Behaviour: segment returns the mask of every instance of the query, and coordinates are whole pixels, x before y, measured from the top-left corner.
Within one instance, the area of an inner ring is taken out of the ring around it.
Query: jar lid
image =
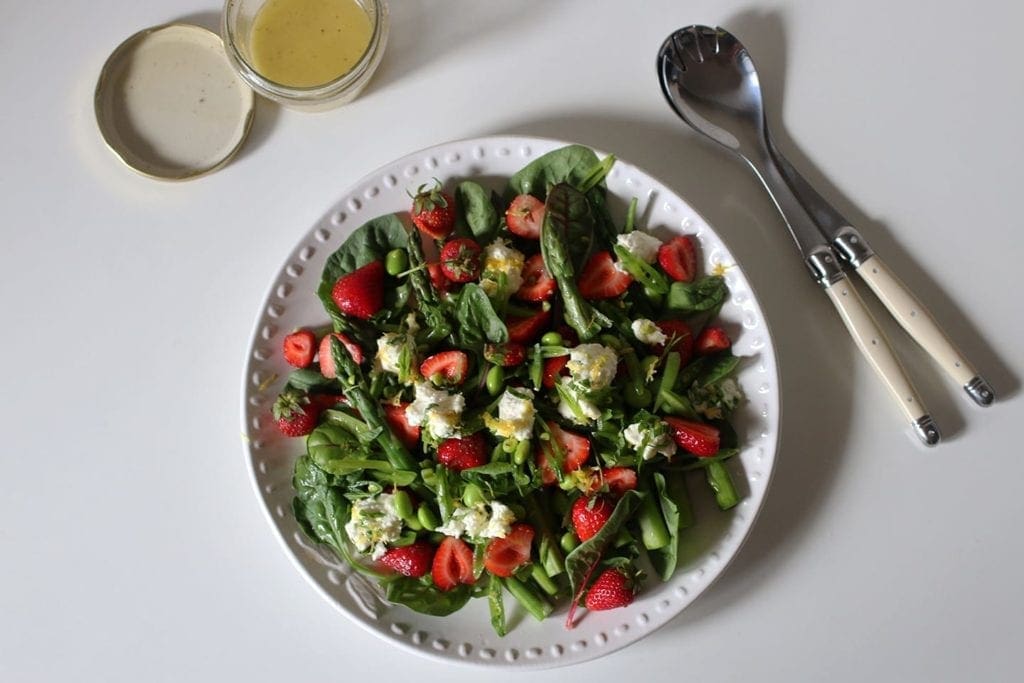
[[[254,109],[254,93],[229,63],[222,39],[216,34],[202,27],[186,24],[169,24],[143,30],[130,37],[117,47],[104,64],[95,90],[94,107],[101,134],[109,147],[125,164],[142,174],[159,179],[182,180],[200,176],[220,168],[239,150],[251,127]]]

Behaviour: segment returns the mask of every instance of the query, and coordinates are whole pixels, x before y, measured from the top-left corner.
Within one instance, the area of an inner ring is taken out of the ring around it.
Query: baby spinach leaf
[[[706,368],[698,375],[696,380],[699,386],[703,387],[707,387],[716,383],[728,377],[736,368],[740,362],[740,358],[733,355],[727,350],[715,356],[710,358]]]
[[[498,212],[491,200],[490,194],[477,183],[468,180],[460,182],[455,191],[457,203],[470,235],[483,246],[493,241],[498,231],[500,223]]]
[[[728,294],[727,286],[723,277],[715,275],[709,275],[689,283],[683,282],[675,282],[670,286],[668,295],[666,299],[666,307],[670,310],[682,312],[693,312],[706,311],[720,306]]]
[[[394,603],[402,604],[417,612],[434,616],[446,616],[462,608],[469,600],[471,596],[471,585],[461,585],[449,591],[442,591],[432,584],[415,579],[404,577],[399,577],[385,583],[386,599]]]
[[[506,199],[510,199],[519,194],[530,194],[544,201],[552,186],[562,183],[567,183],[574,186],[579,186],[600,162],[593,150],[580,145],[571,145],[548,152],[536,159],[510,178]]]
[[[293,371],[289,374],[287,384],[292,387],[305,391],[320,390],[329,393],[341,393],[341,386],[334,378],[326,378],[319,370],[308,368],[301,368]]]
[[[467,348],[480,347],[484,342],[503,343],[508,341],[508,331],[505,324],[494,310],[491,300],[480,286],[474,283],[468,283],[463,288],[459,295],[455,308],[455,317],[457,324],[454,331],[457,345]]]

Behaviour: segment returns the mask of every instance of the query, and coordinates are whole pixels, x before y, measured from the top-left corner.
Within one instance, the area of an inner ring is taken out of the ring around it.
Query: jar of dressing
[[[325,110],[352,101],[366,85],[379,64],[387,41],[389,23],[386,3],[382,0],[227,0],[222,15],[222,33],[228,58],[243,80],[256,92],[290,108],[310,111]]]

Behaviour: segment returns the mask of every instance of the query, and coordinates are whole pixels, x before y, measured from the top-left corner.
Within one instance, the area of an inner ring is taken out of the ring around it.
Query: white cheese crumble
[[[617,236],[617,244],[625,249],[638,258],[649,264],[654,263],[657,259],[659,248],[663,245],[659,239],[639,230],[634,231]]]
[[[586,381],[590,390],[597,391],[609,386],[614,378],[617,371],[618,358],[616,352],[612,349],[599,344],[582,344],[570,350],[570,359],[566,365],[574,382]]]
[[[404,341],[404,335],[397,333],[386,333],[376,340],[378,349],[375,358],[380,368],[384,371],[397,375],[400,371],[399,366],[401,353]]]
[[[498,405],[498,417],[494,418],[485,413],[484,420],[487,428],[497,436],[504,438],[513,438],[520,441],[529,440],[532,434],[535,412],[533,401],[534,395],[531,390],[523,388],[506,389],[502,395]]]
[[[601,417],[601,409],[593,402],[588,397],[579,387],[563,378],[559,384],[559,393],[565,392],[569,394],[576,406],[563,398],[558,402],[558,411],[561,416],[578,424],[587,424]]]
[[[444,439],[459,436],[459,429],[462,413],[465,407],[465,397],[460,393],[449,393],[445,390],[436,388],[430,382],[416,382],[414,400],[406,409],[405,416],[411,426],[422,426],[437,439]]]
[[[668,432],[667,426],[662,421],[660,425],[665,429],[650,429],[639,423],[634,423],[627,426],[623,433],[626,442],[638,450],[645,461],[650,460],[659,454],[664,455],[667,459],[676,453],[677,447]]]
[[[359,551],[363,553],[370,551],[372,559],[377,560],[387,552],[386,544],[397,540],[401,534],[402,521],[395,510],[392,494],[383,493],[376,496],[355,501],[352,506],[349,521],[344,527],[347,535]]]
[[[509,507],[497,501],[489,503],[477,503],[471,506],[462,506],[455,509],[447,523],[438,527],[436,531],[448,536],[459,537],[464,536],[471,539],[498,538],[503,538],[508,535],[511,526],[516,517]]]
[[[524,255],[519,251],[511,247],[507,241],[499,238],[483,249],[481,286],[490,297],[498,293],[500,276],[505,275],[505,293],[511,293],[517,291],[522,285],[522,271],[525,261]]]
[[[654,322],[648,319],[641,318],[632,322],[631,328],[635,337],[641,342],[652,345],[665,345],[668,341],[668,337]]]

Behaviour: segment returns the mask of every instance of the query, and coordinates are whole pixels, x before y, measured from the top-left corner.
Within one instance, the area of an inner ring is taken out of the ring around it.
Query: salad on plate
[[[305,452],[294,462],[294,515],[306,534],[379,583],[387,600],[436,617],[454,613],[476,596],[487,600],[495,633],[507,633],[506,594],[539,621],[566,605],[566,627],[576,624],[578,607],[603,611],[629,605],[649,573],[666,582],[676,571],[680,538],[694,522],[686,474],[699,469],[723,511],[741,499],[723,462],[740,452],[729,418],[744,396],[733,376],[740,362],[716,316],[728,293],[722,272],[700,273],[696,239],[684,234],[662,240],[639,227],[635,199],[619,223],[610,213],[603,180],[615,162],[575,144],[541,155],[509,178],[501,193],[470,179],[421,186],[412,191],[409,211],[377,217],[352,232],[326,262],[317,292],[331,325],[298,329],[284,338],[283,357],[294,367],[272,410],[282,434],[305,439]]]

